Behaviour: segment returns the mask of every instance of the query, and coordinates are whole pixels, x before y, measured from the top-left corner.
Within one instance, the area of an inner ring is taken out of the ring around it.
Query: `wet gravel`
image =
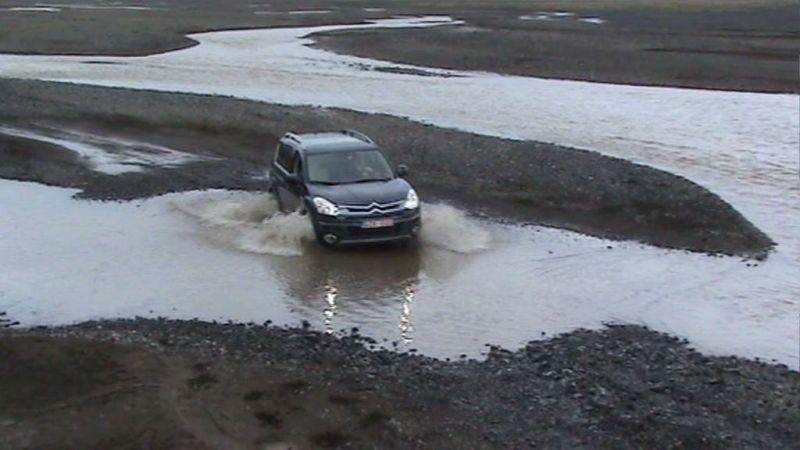
[[[0,176],[82,188],[85,198],[126,199],[180,190],[219,187],[249,189],[264,186],[252,177],[265,172],[278,139],[286,130],[305,131],[356,128],[374,138],[394,163],[410,166],[410,179],[426,199],[445,200],[478,213],[572,230],[611,239],[632,239],[664,247],[764,257],[774,242],[721,198],[689,180],[661,170],[592,152],[539,142],[508,140],[431,126],[396,117],[329,108],[285,106],[220,97],[107,88],[20,80],[0,80],[0,122],[13,124],[44,123],[52,127],[65,126],[156,143],[186,152],[225,158],[223,162],[186,165],[180,169],[166,169],[125,176],[87,176],[53,151],[36,150],[40,143],[0,137]]]
[[[706,357],[687,347],[686,342],[636,326],[613,326],[597,331],[580,330],[529,344],[515,352],[489,346],[486,360],[443,361],[413,354],[371,349],[376,343],[352,330],[338,338],[305,328],[284,328],[252,324],[226,324],[158,319],[135,319],[84,323],[62,328],[3,331],[3,335],[30,335],[90,338],[142,345],[156,352],[187,355],[207,361],[223,361],[280,367],[313,383],[344,385],[356,392],[378,392],[392,400],[395,408],[414,412],[417,417],[436,423],[441,434],[471,437],[474,448],[566,447],[571,448],[792,448],[800,438],[800,374],[784,367],[730,357]]]
[[[111,175],[89,169],[77,156],[57,146],[28,140],[0,134],[0,149],[1,153],[0,178],[37,182],[50,185],[79,189],[76,197],[85,199],[122,201],[151,197],[164,194],[199,189],[224,189],[265,190],[269,187],[263,164],[239,159],[224,159],[190,162],[177,167],[151,167],[143,171]]]

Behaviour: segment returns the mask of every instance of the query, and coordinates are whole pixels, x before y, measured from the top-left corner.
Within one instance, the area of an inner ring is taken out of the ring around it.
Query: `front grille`
[[[374,203],[359,205],[339,205],[338,207],[341,214],[349,216],[362,216],[383,215],[396,213],[404,210],[404,200],[400,200],[394,202],[382,203],[372,202]]]

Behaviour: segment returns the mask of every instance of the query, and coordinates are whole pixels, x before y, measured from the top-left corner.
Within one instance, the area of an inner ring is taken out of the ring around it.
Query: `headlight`
[[[313,203],[318,213],[325,215],[332,216],[338,215],[338,209],[336,205],[329,201],[321,197],[313,197]]]
[[[415,209],[419,207],[419,199],[414,189],[410,189],[407,195],[407,197],[404,203],[404,207],[407,209]]]

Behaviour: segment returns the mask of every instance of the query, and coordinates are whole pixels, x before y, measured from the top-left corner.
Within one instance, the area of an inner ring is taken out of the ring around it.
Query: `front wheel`
[[[336,247],[336,243],[334,242],[332,243],[325,240],[323,236],[316,234],[316,239],[319,244],[320,245],[325,248],[331,249]]]
[[[339,243],[339,237],[332,233],[323,233],[315,229],[315,235],[317,241],[322,247],[330,249],[337,247]]]
[[[339,239],[335,234],[329,233],[324,232],[320,227],[318,227],[314,217],[304,208],[303,209],[307,211],[305,214],[310,222],[313,229],[316,240],[322,247],[330,249],[336,247],[338,243]],[[327,235],[328,239],[325,239]]]

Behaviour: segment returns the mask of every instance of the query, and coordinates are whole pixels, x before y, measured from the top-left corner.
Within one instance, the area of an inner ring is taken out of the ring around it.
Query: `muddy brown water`
[[[274,214],[275,203],[268,194],[221,190],[178,193],[134,202],[99,202],[73,199],[75,191],[32,183],[0,180],[0,203],[17,213],[0,215],[0,227],[11,231],[12,239],[0,239],[0,309],[25,326],[69,324],[90,319],[141,316],[297,325],[305,321],[316,329],[345,334],[355,327],[384,347],[411,350],[441,358],[480,357],[490,343],[514,349],[530,340],[582,328],[598,328],[609,322],[641,324],[688,339],[693,346],[708,353],[760,357],[797,367],[795,310],[798,287],[791,277],[791,256],[777,250],[764,264],[733,257],[713,257],[684,251],[666,250],[632,242],[615,242],[550,228],[506,224],[470,216],[469,212],[440,204],[423,204],[423,230],[419,245],[408,248],[388,246],[325,250],[316,245],[306,216]]]
[[[781,294],[770,285],[780,278],[781,264],[762,264],[730,257],[714,257],[682,251],[670,251],[630,242],[614,242],[550,228],[503,224],[470,216],[468,212],[440,204],[423,204],[423,232],[418,245],[407,248],[392,246],[365,246],[328,251],[315,245],[306,217],[273,215],[274,203],[265,195],[219,191],[188,193],[173,200],[173,206],[187,215],[201,231],[195,238],[226,247],[227,251],[258,253],[293,315],[323,330],[346,333],[354,327],[388,345],[441,357],[479,356],[487,343],[516,347],[527,340],[584,327],[595,328],[607,323],[638,323],[688,338],[707,351],[771,355],[777,359],[792,361],[790,343],[794,337],[786,319],[793,307],[792,288]],[[741,329],[749,329],[748,338],[742,336]]]
[[[302,36],[320,29],[234,32],[201,37],[207,41],[192,50],[127,61],[143,67],[118,73],[119,65],[87,65],[71,57],[3,57],[5,75],[178,91],[221,93],[294,104],[307,102],[306,93],[318,104],[411,116],[417,119],[508,137],[546,139],[576,147],[604,149],[612,155],[669,169],[711,187],[777,239],[779,248],[764,263],[665,250],[629,242],[617,243],[547,228],[506,225],[427,204],[425,230],[445,230],[423,239],[419,248],[324,253],[308,242],[307,223],[290,216],[274,216],[264,213],[265,199],[224,192],[176,194],[135,203],[101,204],[70,199],[74,191],[3,181],[1,204],[21,213],[0,215],[0,225],[14,231],[13,239],[0,240],[3,287],[0,308],[24,325],[59,324],[101,317],[158,316],[296,324],[304,319],[320,329],[345,330],[355,327],[383,343],[442,357],[480,354],[486,342],[515,347],[534,337],[615,322],[643,324],[685,338],[704,352],[767,358],[797,367],[797,258],[795,228],[796,171],[783,150],[796,147],[796,115],[789,114],[796,97],[597,85],[474,74],[459,78],[437,78],[358,71],[340,64],[344,58],[306,49]],[[515,107],[521,88],[538,97],[537,109]],[[587,111],[607,112],[611,101],[620,107],[602,120],[582,120]],[[483,245],[464,245],[473,230],[489,237]],[[666,104],[692,113],[661,119]],[[258,71],[251,66],[253,44],[263,53]],[[479,88],[496,90],[496,95],[461,95]],[[242,81],[254,73],[259,73],[257,88]],[[198,73],[202,78],[164,83]],[[211,78],[203,64],[220,69]],[[358,86],[343,97],[343,84]],[[486,109],[511,114],[486,116]],[[534,114],[522,119],[511,117],[517,113]],[[229,59],[224,67],[218,64],[222,55]],[[370,86],[381,96],[367,96]],[[182,77],[163,77],[172,70]],[[238,88],[230,93],[218,86]]]

